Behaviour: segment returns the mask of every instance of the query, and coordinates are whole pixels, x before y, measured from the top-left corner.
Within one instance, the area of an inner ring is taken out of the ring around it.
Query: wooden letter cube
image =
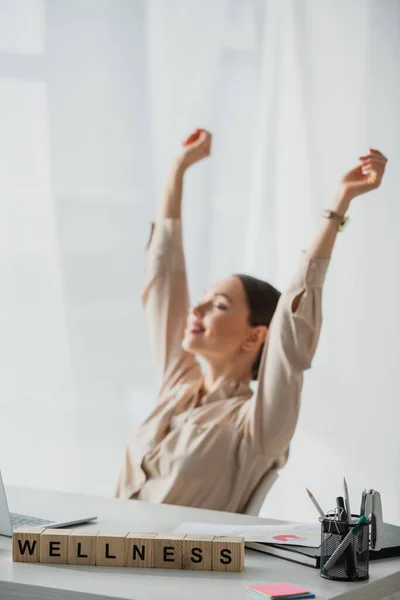
[[[68,539],[73,530],[69,529],[48,528],[41,533],[40,540],[40,562],[45,563],[64,564],[68,563]]]
[[[13,532],[12,543],[12,560],[15,562],[28,562],[32,563],[36,562],[40,562],[40,534],[46,529],[42,527],[19,527]]]
[[[155,533],[140,533],[130,532],[127,537],[125,551],[126,552],[125,563],[127,567],[145,567],[152,568],[154,565],[154,538],[158,535]]]
[[[158,568],[182,569],[182,546],[185,535],[174,534],[170,533],[161,533],[156,536],[154,540],[155,544],[154,555],[154,567]]]
[[[212,542],[212,571],[242,571],[244,566],[244,537],[228,536],[215,536]]]
[[[93,530],[76,529],[78,530],[73,530],[69,537],[68,544],[68,563],[78,565],[96,565],[96,545],[97,537],[100,532]]]
[[[211,535],[186,535],[183,541],[183,547],[182,568],[184,569],[212,571],[212,542],[215,536]]]
[[[100,532],[96,539],[96,565],[103,566],[113,566],[118,567],[125,566],[125,539],[129,532],[122,533]]]

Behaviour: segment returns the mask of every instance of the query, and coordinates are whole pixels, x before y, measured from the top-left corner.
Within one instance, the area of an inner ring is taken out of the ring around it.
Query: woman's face
[[[214,284],[206,291],[201,302],[190,308],[182,346],[188,352],[202,356],[209,359],[231,358],[243,350],[243,346],[254,329],[249,324],[249,309],[244,288],[239,278],[233,276]]]

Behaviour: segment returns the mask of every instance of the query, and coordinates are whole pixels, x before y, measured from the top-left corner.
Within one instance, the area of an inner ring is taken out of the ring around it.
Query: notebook
[[[320,548],[309,547],[305,546],[295,546],[289,545],[281,546],[277,544],[269,544],[257,542],[245,542],[246,547],[288,560],[316,568],[320,568]],[[378,551],[370,550],[369,554],[370,560],[375,560],[400,556],[400,527],[395,525],[384,523],[384,542],[381,550]]]
[[[296,600],[310,598],[315,598],[315,595],[303,588],[289,583],[276,583],[272,584],[268,584],[248,586],[247,590],[261,598],[275,600],[286,600],[284,599]]]

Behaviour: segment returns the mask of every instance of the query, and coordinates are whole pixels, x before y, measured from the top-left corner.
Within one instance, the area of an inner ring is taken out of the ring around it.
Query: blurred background
[[[399,385],[400,217],[398,182],[400,161],[400,2],[394,0],[37,0],[0,0],[0,466],[6,483],[113,496],[125,444],[155,404],[154,372],[142,315],[143,253],[171,165],[185,137],[197,126],[213,132],[212,157],[187,172],[184,191],[184,239],[191,293],[195,301],[210,282],[235,272],[247,271],[283,289],[293,274],[302,250],[309,246],[322,221],[320,213],[332,200],[341,177],[372,146],[390,158],[382,188],[354,201],[347,230],[338,236],[324,291],[324,325],[313,367],[305,376],[301,413],[288,462],[265,502],[261,515],[292,520],[315,520],[315,511],[304,490],[309,486],[326,510],[333,508],[345,475],[355,506],[364,487],[374,487],[382,492],[385,521],[400,523],[400,397]]]

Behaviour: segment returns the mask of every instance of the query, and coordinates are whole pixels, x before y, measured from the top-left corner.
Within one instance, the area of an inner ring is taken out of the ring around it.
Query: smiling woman
[[[153,230],[147,253],[146,285],[142,298],[159,380],[158,405],[139,429],[127,449],[117,488],[117,497],[237,512],[243,512],[262,478],[271,470],[283,467],[288,458],[289,446],[297,422],[304,371],[310,368],[316,350],[322,323],[322,289],[334,243],[352,198],[380,186],[387,159],[378,151],[372,149],[341,181],[339,191],[310,250],[302,253],[298,268],[290,284],[281,295],[271,284],[243,275],[233,275],[210,286],[201,301],[190,309],[182,241],[181,210],[183,179],[186,169],[210,154],[211,136],[207,131],[198,130],[187,139],[171,176],[159,218]],[[258,378],[257,392],[253,394],[249,384],[253,376]],[[201,371],[197,356],[205,360],[206,372]]]
[[[224,362],[229,362],[233,366],[238,355],[238,345],[252,334],[252,341],[242,346],[242,353],[247,354],[246,359],[243,363],[243,374],[246,378],[250,369],[252,379],[256,380],[263,347],[271,320],[276,309],[280,294],[273,286],[266,282],[244,274],[235,275],[217,283],[205,292],[203,301],[191,308],[189,315],[182,346],[185,350],[197,354],[205,359],[209,358],[211,363],[216,363],[212,359],[220,354],[224,354]]]

